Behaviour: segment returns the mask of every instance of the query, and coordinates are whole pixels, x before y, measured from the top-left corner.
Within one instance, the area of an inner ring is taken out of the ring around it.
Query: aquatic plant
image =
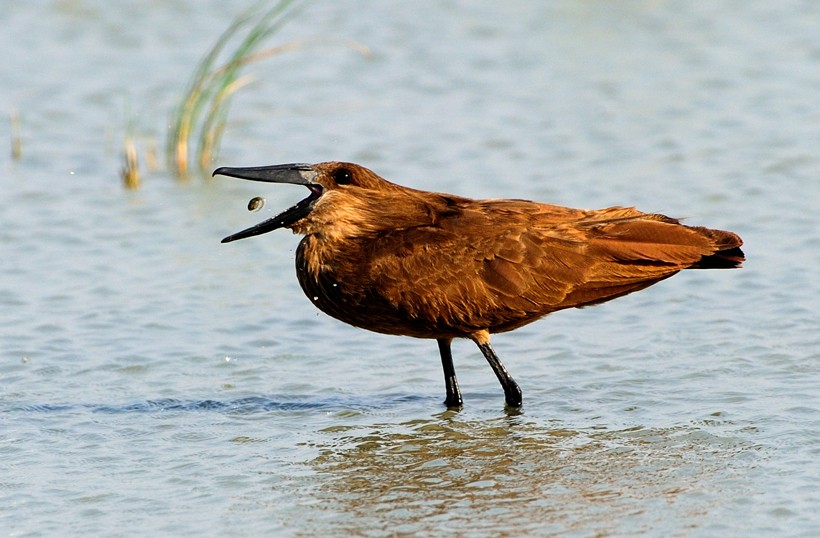
[[[291,48],[286,45],[263,52],[256,52],[262,42],[280,28],[292,12],[291,7],[297,0],[281,0],[266,11],[261,10],[261,3],[254,6],[234,19],[197,66],[181,99],[173,112],[171,127],[167,148],[169,167],[181,178],[187,177],[189,166],[189,144],[194,131],[198,129],[197,159],[201,167],[207,166],[215,156],[224,130],[231,95],[250,81],[250,77],[240,77],[240,71],[243,66],[262,57],[270,56]],[[244,35],[226,61],[219,66],[217,62],[230,42],[244,30]]]
[[[140,188],[140,176],[138,166],[137,150],[132,136],[129,134],[125,136],[123,152],[124,164],[121,170],[121,175],[125,187],[134,190]]]
[[[12,109],[10,113],[11,135],[11,158],[14,160],[20,160],[22,156],[22,140],[20,132],[20,117],[17,109]]]
[[[135,127],[135,121],[130,111],[130,101],[126,99],[124,112],[126,120],[125,132],[121,156],[123,160],[123,165],[120,171],[120,175],[124,185],[127,189],[136,190],[141,186],[141,181],[138,163],[138,154],[134,135]]]
[[[265,2],[256,5],[234,19],[197,66],[185,91],[173,113],[167,151],[169,166],[181,179],[188,176],[191,139],[196,131],[198,140],[196,156],[199,167],[204,170],[215,160],[227,119],[230,99],[235,92],[254,80],[248,75],[240,76],[241,69],[251,63],[297,49],[313,43],[331,43],[340,44],[367,56],[371,54],[366,46],[353,40],[318,38],[295,40],[270,48],[259,50],[264,40],[279,30],[295,10],[294,6],[299,0],[281,0],[265,11],[261,7]],[[232,51],[227,54],[227,60],[220,64],[219,60],[237,36],[244,33]]]

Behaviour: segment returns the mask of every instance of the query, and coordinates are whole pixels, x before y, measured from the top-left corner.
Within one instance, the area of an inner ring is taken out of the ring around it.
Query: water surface
[[[360,332],[319,314],[299,290],[292,267],[297,238],[284,231],[221,246],[219,239],[281,210],[304,194],[300,189],[194,176],[180,183],[161,165],[151,172],[145,159],[153,144],[162,149],[171,110],[194,65],[235,14],[219,2],[114,3],[89,1],[7,5],[1,13],[0,107],[21,114],[22,158],[0,150],[0,529],[5,535],[306,535],[815,536],[820,530],[820,410],[820,284],[815,271],[820,262],[820,106],[820,8],[806,2],[413,2],[307,2],[270,43],[317,36],[362,41],[373,53],[367,57],[341,45],[316,45],[252,66],[257,82],[237,93],[217,167],[351,159],[405,185],[478,197],[506,196],[584,207],[629,205],[740,233],[749,259],[744,270],[688,272],[640,293],[598,307],[565,312],[493,340],[496,350],[523,387],[525,404],[520,413],[504,412],[502,391],[477,349],[469,342],[456,343],[453,354],[466,401],[463,412],[447,411],[435,343]],[[121,141],[131,121],[140,153],[143,187],[130,193],[119,183]],[[253,195],[268,200],[258,213],[245,209]]]

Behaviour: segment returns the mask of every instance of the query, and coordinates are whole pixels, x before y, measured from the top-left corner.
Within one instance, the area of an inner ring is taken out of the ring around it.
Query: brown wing
[[[450,329],[466,335],[481,329],[497,332],[514,329],[556,310],[599,303],[646,287],[724,251],[731,251],[735,266],[742,257],[740,238],[728,232],[687,227],[663,215],[644,214],[630,208],[613,208],[590,212],[523,201],[493,200],[463,203],[459,211],[452,211],[432,225],[386,232],[379,240],[371,243],[370,280],[379,296],[420,327],[429,327],[430,331]]]
[[[418,323],[425,322],[432,331],[450,329],[456,335],[466,335],[482,329],[520,326],[559,308],[568,288],[580,284],[584,276],[577,270],[584,261],[583,243],[558,231],[549,236],[531,231],[534,212],[558,222],[580,218],[585,214],[577,210],[517,201],[481,202],[469,201],[431,225],[384,232],[378,240],[371,243],[373,251],[369,259],[370,278],[379,294],[404,315]]]

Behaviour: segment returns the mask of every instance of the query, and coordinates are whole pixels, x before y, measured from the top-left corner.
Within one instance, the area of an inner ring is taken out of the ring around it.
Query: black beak
[[[256,181],[278,183],[288,183],[306,186],[311,192],[310,196],[276,216],[251,227],[224,238],[222,243],[259,235],[280,228],[289,226],[308,215],[323,191],[322,186],[314,181],[319,174],[311,165],[298,163],[271,166],[238,168],[222,167],[215,170],[212,175],[221,175]]]

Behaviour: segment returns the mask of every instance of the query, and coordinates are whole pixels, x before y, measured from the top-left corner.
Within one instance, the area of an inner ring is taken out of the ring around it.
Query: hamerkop
[[[521,407],[522,392],[490,345],[490,335],[521,327],[558,310],[597,304],[646,288],[684,269],[735,268],[744,260],[741,238],[732,232],[682,225],[678,220],[659,214],[642,213],[633,208],[615,207],[597,210],[581,210],[523,200],[494,199],[480,200],[408,188],[389,182],[368,169],[353,163],[330,162],[241,168],[220,167],[213,174],[265,182],[298,184],[307,187],[311,195],[277,216],[221,240],[225,243],[285,227],[303,236],[296,253],[296,273],[303,291],[324,313],[353,326],[387,334],[436,339],[444,371],[447,407],[461,407],[462,398],[452,360],[451,343],[454,338],[468,338],[476,343],[503,387],[506,403],[512,407]]]

